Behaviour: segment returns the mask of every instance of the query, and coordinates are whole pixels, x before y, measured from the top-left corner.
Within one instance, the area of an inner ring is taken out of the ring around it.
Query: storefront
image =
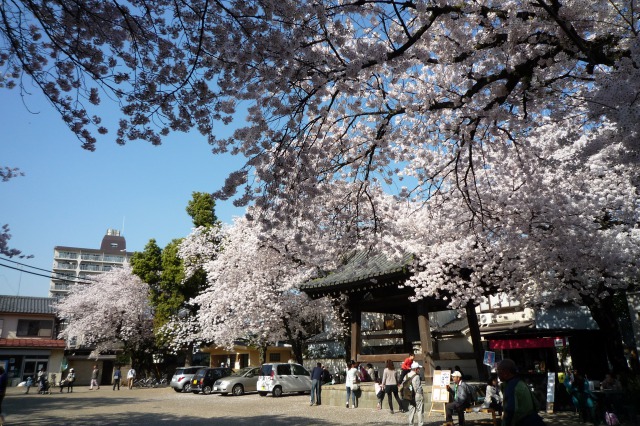
[[[6,344],[0,346],[0,365],[4,366],[8,376],[8,386],[15,386],[29,377],[36,378],[37,372],[43,369],[50,374],[59,372],[63,357],[64,341],[57,341],[38,341],[45,348],[10,347],[9,349]],[[56,347],[50,348],[47,347],[47,342]],[[8,339],[0,339],[6,342]],[[8,342],[14,344],[18,342]]]

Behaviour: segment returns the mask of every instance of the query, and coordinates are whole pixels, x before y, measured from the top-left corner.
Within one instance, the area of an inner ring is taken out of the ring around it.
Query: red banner
[[[538,348],[551,348],[555,346],[554,343],[556,338],[548,337],[542,338],[516,339],[494,340],[489,340],[489,349],[515,349]]]

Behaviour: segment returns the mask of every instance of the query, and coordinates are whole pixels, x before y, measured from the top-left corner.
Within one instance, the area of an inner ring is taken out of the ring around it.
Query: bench
[[[492,422],[493,426],[498,426],[501,421],[501,416],[497,414],[495,410],[492,408],[486,408],[479,406],[471,406],[473,407],[466,408],[465,411],[467,413],[478,413],[476,412],[491,414],[492,418]]]

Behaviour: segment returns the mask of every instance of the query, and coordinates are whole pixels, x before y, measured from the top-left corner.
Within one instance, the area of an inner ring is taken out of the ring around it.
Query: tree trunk
[[[466,313],[472,339],[472,343],[475,356],[476,368],[478,372],[479,379],[482,381],[488,380],[488,375],[487,366],[483,364],[484,353],[484,349],[481,342],[481,333],[480,333],[478,321],[475,309],[475,305],[471,302],[469,302],[466,307]]]
[[[593,301],[587,304],[593,318],[606,338],[600,343],[604,345],[609,360],[615,372],[619,374],[629,373],[629,368],[624,353],[624,346],[620,329],[615,310],[612,296],[609,296],[597,302]]]
[[[189,344],[186,350],[185,357],[185,366],[191,366],[193,361],[193,343],[189,343]]]

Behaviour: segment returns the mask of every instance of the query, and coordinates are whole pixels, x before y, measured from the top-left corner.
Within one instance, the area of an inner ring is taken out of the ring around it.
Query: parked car
[[[202,368],[206,368],[206,366],[190,366],[188,367],[181,367],[177,368],[170,382],[170,387],[174,389],[177,392],[191,392],[191,382],[194,375],[197,371]]]
[[[215,381],[223,377],[231,375],[234,371],[229,368],[220,367],[216,368],[202,368],[196,371],[191,382],[191,391],[196,394],[201,392],[208,395],[212,392]]]
[[[310,392],[311,386],[310,373],[301,365],[293,363],[266,363],[261,367],[257,383],[258,392],[260,396],[266,396],[270,391],[274,397],[279,397],[284,393],[297,392],[301,393]]]
[[[245,367],[235,372],[231,375],[218,380],[214,384],[213,389],[213,393],[221,393],[222,395],[226,395],[231,392],[233,395],[238,396],[242,395],[246,392],[255,392],[257,389],[257,382],[259,374],[259,367]]]

